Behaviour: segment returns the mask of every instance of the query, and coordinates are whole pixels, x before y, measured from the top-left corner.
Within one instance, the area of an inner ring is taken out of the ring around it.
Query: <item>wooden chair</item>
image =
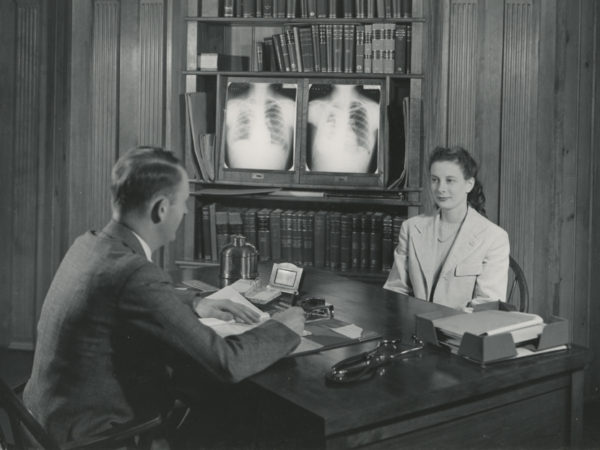
[[[12,442],[8,443],[8,434],[0,428],[0,449],[22,449],[29,448],[27,433],[35,438],[40,448],[47,450],[56,450],[100,448],[106,449],[122,447],[136,447],[136,437],[141,437],[137,442],[141,447],[143,443],[149,443],[148,439],[144,440],[143,436],[150,436],[151,431],[155,431],[164,424],[163,417],[158,416],[142,421],[135,420],[128,423],[116,426],[114,428],[100,434],[62,444],[60,444],[50,435],[46,431],[23,404],[20,397],[24,384],[12,389],[0,378],[0,406],[7,414],[12,435]]]
[[[509,277],[509,287],[507,299],[507,303],[513,305],[518,311],[527,312],[529,308],[529,294],[528,285],[523,271],[520,266],[514,258],[510,255],[509,260],[509,266],[510,270]]]

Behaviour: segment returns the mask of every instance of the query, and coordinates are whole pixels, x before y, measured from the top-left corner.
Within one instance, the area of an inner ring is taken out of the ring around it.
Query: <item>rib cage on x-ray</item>
[[[286,170],[292,167],[293,138],[295,121],[295,104],[293,100],[274,91],[268,83],[250,83],[248,91],[240,96],[227,100],[225,121],[227,129],[226,136],[226,162],[230,168],[239,168],[265,170]]]
[[[327,96],[313,100],[309,100],[309,123],[312,127],[310,147],[310,157],[307,162],[310,170],[355,173],[368,173],[377,147],[377,137],[379,126],[379,106],[377,102],[359,93],[354,85],[334,85],[332,92]]]

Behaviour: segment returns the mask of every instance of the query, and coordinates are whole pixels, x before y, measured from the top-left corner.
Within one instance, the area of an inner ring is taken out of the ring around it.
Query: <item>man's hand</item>
[[[305,317],[303,308],[297,307],[291,307],[283,311],[273,314],[271,318],[274,320],[276,320],[285,325],[293,331],[300,336],[302,336],[304,329]]]
[[[244,306],[227,299],[217,299],[201,298],[194,300],[194,308],[199,317],[204,318],[215,318],[227,321],[234,319],[238,322],[251,324],[259,322],[259,315],[250,309]]]

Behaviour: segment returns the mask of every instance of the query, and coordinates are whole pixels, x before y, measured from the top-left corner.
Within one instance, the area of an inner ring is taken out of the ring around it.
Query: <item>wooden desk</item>
[[[419,356],[393,362],[382,375],[363,383],[330,387],[323,377],[333,364],[346,357],[374,347],[375,341],[327,351],[317,354],[284,359],[248,381],[265,400],[261,405],[263,418],[270,418],[271,423],[256,433],[274,446],[289,447],[294,443],[297,447],[350,448],[365,446],[377,448],[452,447],[472,448],[530,446],[559,447],[580,442],[582,431],[583,396],[583,369],[588,357],[587,349],[575,347],[567,351],[498,363],[484,368],[433,347],[427,346]],[[336,317],[379,332],[386,337],[402,337],[407,343],[415,328],[414,315],[445,307],[386,291],[378,286],[362,283],[313,269],[305,269],[302,293],[324,296],[335,306]],[[196,277],[216,284],[217,268],[209,268]],[[273,437],[276,427],[284,436]],[[261,269],[262,277],[270,265]]]

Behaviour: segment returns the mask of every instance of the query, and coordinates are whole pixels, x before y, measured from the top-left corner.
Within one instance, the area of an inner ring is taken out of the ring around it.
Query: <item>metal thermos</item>
[[[231,242],[222,249],[220,257],[220,277],[228,282],[232,282],[238,279],[255,279],[258,275],[257,269],[258,261],[258,251],[254,246],[246,241],[246,237],[242,235],[231,235]]]

